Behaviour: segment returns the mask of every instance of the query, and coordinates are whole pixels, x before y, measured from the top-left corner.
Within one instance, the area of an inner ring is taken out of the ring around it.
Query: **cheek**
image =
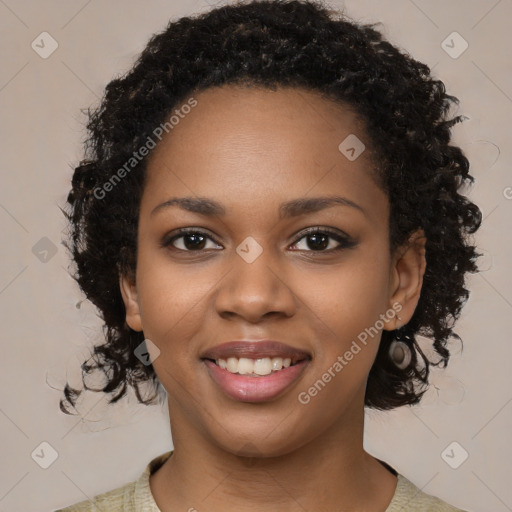
[[[316,347],[314,372],[302,389],[310,398],[318,404],[334,400],[344,404],[364,385],[378,350],[383,324],[379,316],[386,312],[388,305],[388,286],[389,278],[388,261],[386,257],[378,258],[372,251],[373,257],[367,257],[363,254],[351,259],[351,265],[340,266],[337,272],[333,272],[316,287],[309,285],[310,289],[302,291],[309,299],[308,306],[314,314],[310,316],[318,326],[317,334],[319,338]],[[316,400],[316,394],[323,397]]]
[[[142,322],[145,337],[150,339],[159,348],[160,353],[153,363],[154,368],[170,399],[178,401],[181,409],[185,409],[192,413],[200,393],[198,375],[203,375],[205,371],[204,365],[199,358],[199,354],[204,348],[206,338],[215,334],[213,330],[221,321],[215,309],[215,295],[225,283],[222,278],[228,270],[225,265],[215,264],[210,260],[173,260],[165,248],[155,248],[155,243],[141,236],[139,246],[137,280]]]
[[[142,325],[145,337],[157,345],[160,351],[160,358],[155,363],[155,370],[165,362],[165,366],[179,372],[181,368],[194,362],[197,358],[198,347],[196,343],[207,319],[209,303],[212,299],[215,287],[221,276],[216,273],[214,267],[203,267],[199,264],[181,265],[170,264],[164,250],[156,251],[141,247],[138,257],[137,278]]]
[[[375,324],[380,314],[384,313],[388,306],[389,288],[389,262],[386,257],[378,258],[373,251],[371,258],[361,251],[356,253],[344,264],[326,271],[323,275],[317,274],[315,280],[308,280],[300,279],[304,282],[300,296],[307,297],[307,304],[332,337],[346,341],[351,338],[356,337],[362,330]]]

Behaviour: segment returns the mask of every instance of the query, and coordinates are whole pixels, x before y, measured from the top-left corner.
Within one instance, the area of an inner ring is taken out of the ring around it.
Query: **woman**
[[[464,274],[476,271],[476,251],[468,237],[480,226],[480,210],[458,191],[471,178],[468,161],[459,148],[450,144],[450,129],[461,117],[449,119],[449,107],[458,100],[446,94],[443,82],[433,79],[427,66],[398,51],[371,26],[357,24],[311,1],[256,1],[214,9],[205,14],[172,22],[151,40],[130,72],[109,84],[101,106],[90,114],[87,156],[76,169],[68,202],[72,234],[68,245],[77,266],[76,280],[106,320],[106,344],[95,348],[95,365],[83,364],[84,373],[102,370],[108,382],[101,390],[117,402],[131,385],[142,403],[151,403],[164,388],[168,402],[174,448],[151,461],[138,481],[62,510],[259,511],[460,511],[428,494],[363,449],[364,406],[385,410],[419,402],[428,380],[429,360],[417,344],[416,335],[428,336],[441,364],[448,361],[447,339],[469,293],[464,286]],[[144,400],[138,386],[155,382],[155,396]],[[73,405],[80,391],[65,387],[66,401]]]

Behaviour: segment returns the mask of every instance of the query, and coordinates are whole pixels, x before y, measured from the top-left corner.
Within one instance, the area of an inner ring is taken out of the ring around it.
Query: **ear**
[[[425,251],[426,238],[422,229],[414,232],[409,238],[407,243],[398,248],[393,255],[390,279],[390,292],[389,307],[398,312],[397,315],[385,326],[386,330],[392,330],[397,329],[408,323],[413,315],[420,297],[426,265]]]
[[[120,288],[126,311],[126,322],[130,328],[139,332],[143,331],[140,309],[135,281],[127,276],[125,275],[120,275]]]

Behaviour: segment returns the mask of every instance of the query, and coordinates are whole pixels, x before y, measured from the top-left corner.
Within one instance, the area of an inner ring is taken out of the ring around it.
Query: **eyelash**
[[[313,253],[331,253],[354,247],[356,245],[356,241],[352,239],[347,235],[343,235],[338,232],[330,228],[314,227],[300,233],[297,239],[292,245],[296,245],[300,241],[308,236],[316,234],[325,234],[340,244],[339,246],[333,249],[323,250],[307,250],[304,252]],[[178,249],[172,245],[174,241],[188,234],[195,234],[203,236],[213,241],[218,245],[222,245],[217,240],[208,233],[196,228],[180,228],[174,235],[165,237],[162,242],[162,247],[178,251],[192,253],[196,252],[199,253],[204,252],[204,249],[193,251],[195,250]]]

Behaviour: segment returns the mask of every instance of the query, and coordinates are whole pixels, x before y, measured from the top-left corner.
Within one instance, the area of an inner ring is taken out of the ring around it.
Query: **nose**
[[[263,250],[256,259],[246,258],[243,252],[234,252],[231,270],[220,283],[215,299],[215,304],[218,314],[225,318],[239,317],[251,323],[258,323],[266,316],[275,316],[290,317],[294,315],[297,307],[297,299],[293,291],[293,283],[290,276],[270,254],[270,251]]]

